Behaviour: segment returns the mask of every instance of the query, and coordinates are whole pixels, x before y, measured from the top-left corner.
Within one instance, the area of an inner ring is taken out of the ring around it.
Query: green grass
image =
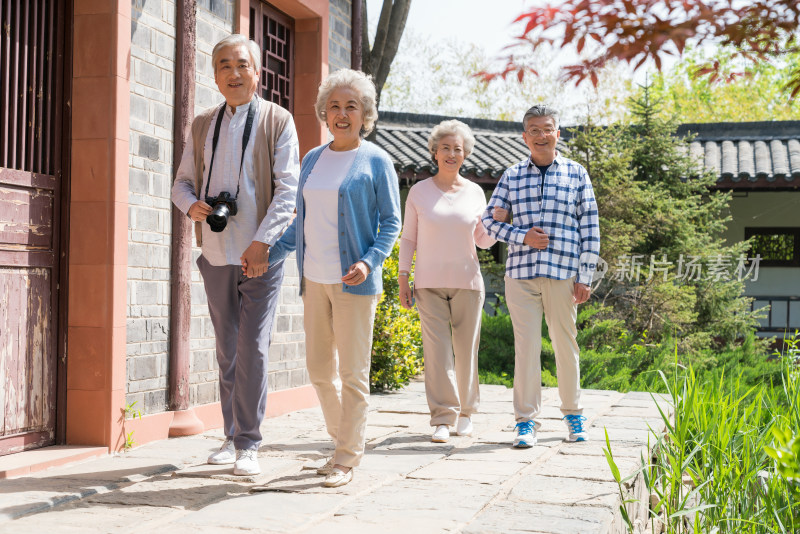
[[[643,465],[644,478],[650,493],[657,495],[657,504],[650,509],[651,522],[662,522],[668,534],[695,532],[724,533],[794,533],[800,531],[800,480],[797,476],[800,450],[800,371],[797,366],[798,340],[797,335],[789,342],[787,351],[777,359],[780,384],[764,383],[748,386],[743,383],[742,374],[733,375],[721,373],[711,380],[701,380],[693,368],[675,364],[670,372],[659,374],[675,415],[670,417],[665,406],[662,416],[667,431],[655,443],[652,461]],[[606,456],[614,473],[615,467],[609,444]]]

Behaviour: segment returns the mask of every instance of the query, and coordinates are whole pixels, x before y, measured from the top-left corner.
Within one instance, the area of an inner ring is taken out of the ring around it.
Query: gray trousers
[[[267,272],[256,278],[247,278],[239,265],[213,266],[201,255],[196,261],[204,282],[210,315],[216,338],[216,353],[219,370],[220,398],[226,437],[233,437],[235,449],[258,449],[262,438],[259,427],[265,415],[267,391],[268,354],[274,318],[283,278],[283,261],[270,265]]]

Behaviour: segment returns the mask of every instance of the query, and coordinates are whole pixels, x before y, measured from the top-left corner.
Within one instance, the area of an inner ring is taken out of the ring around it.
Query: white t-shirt
[[[305,244],[303,270],[304,276],[316,283],[328,284],[341,283],[342,271],[340,256],[338,228],[338,211],[339,189],[351,167],[359,149],[338,152],[326,147],[320,155],[304,185],[303,196],[305,203],[305,220],[304,224]]]

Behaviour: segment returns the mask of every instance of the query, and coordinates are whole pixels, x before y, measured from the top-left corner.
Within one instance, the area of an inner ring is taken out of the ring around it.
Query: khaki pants
[[[580,401],[580,381],[579,350],[576,340],[577,330],[576,326],[577,306],[573,301],[574,277],[563,281],[540,277],[528,280],[519,280],[505,277],[506,300],[513,324],[515,343],[514,409],[517,422],[533,420],[541,411],[541,320],[544,313],[555,355],[561,411],[565,415],[572,414],[581,415],[583,410]]]
[[[440,289],[424,288],[415,291],[422,329],[426,395],[431,414],[431,426],[442,425],[455,425],[459,415],[470,416],[477,411],[479,403],[478,357],[481,317],[484,295],[481,291],[465,289]]]
[[[306,335],[306,361],[309,377],[318,395],[328,432],[335,444],[334,463],[350,467],[358,466],[364,453],[369,392],[370,355],[375,311],[380,295],[355,295],[343,292],[341,284],[320,284],[303,278],[304,324]]]

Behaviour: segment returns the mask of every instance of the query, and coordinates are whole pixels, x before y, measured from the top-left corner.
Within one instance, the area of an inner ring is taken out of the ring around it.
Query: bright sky
[[[491,57],[499,59],[505,55],[502,48],[514,42],[522,27],[520,23],[512,24],[513,20],[531,6],[544,4],[553,0],[412,0],[404,39],[411,33],[416,36],[424,36],[429,44],[455,39],[460,42],[476,44]],[[557,51],[552,63],[552,67],[575,63],[578,57],[571,47]],[[374,31],[380,12],[383,0],[367,0],[367,8],[370,27]],[[570,89],[560,96],[564,100],[579,105],[583,102],[579,91],[570,85]],[[643,83],[647,69],[641,69],[634,74],[628,74],[638,83]],[[667,60],[664,64],[669,65],[674,61]],[[505,62],[498,62],[499,69]]]
[[[532,0],[412,0],[406,28],[412,28],[417,32],[430,36],[431,40],[444,40],[448,38],[456,38],[462,41],[478,44],[489,53],[499,53],[503,47],[511,43],[517,32],[513,31],[511,23],[527,6],[535,4]],[[371,25],[377,21],[383,0],[367,0],[369,17]]]

